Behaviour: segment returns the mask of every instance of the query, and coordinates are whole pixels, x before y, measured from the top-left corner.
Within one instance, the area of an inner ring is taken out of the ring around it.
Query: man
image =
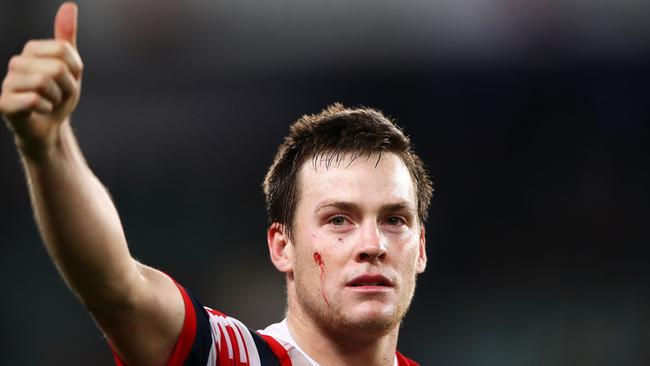
[[[286,275],[287,301],[286,319],[257,332],[249,330],[241,322],[200,304],[186,289],[161,272],[131,258],[117,213],[108,194],[86,164],[70,126],[70,117],[79,99],[83,64],[76,49],[77,9],[73,3],[62,4],[55,19],[55,39],[28,42],[20,55],[11,58],[0,98],[0,110],[13,134],[24,164],[37,221],[48,251],[65,281],[91,313],[111,343],[117,364],[140,365],[417,365],[396,351],[399,326],[414,294],[416,276],[426,268],[424,224],[432,190],[426,170],[401,131],[381,113],[370,109],[348,109],[336,104],[317,115],[303,117],[293,124],[266,176],[264,186],[269,217],[268,246],[273,265]]]

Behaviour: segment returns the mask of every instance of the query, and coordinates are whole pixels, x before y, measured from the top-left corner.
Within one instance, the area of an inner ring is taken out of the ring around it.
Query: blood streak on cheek
[[[321,294],[326,304],[329,305],[329,302],[326,296],[324,288],[325,284],[324,282],[325,278],[325,264],[320,253],[316,252],[313,255],[315,263],[319,266],[320,273],[321,287],[320,285],[321,290]]]

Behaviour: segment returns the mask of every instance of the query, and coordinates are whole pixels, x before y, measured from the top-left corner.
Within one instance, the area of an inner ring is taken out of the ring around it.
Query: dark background
[[[189,288],[205,303],[258,328],[281,319],[284,306],[282,279],[267,259],[263,197],[259,184],[290,123],[304,113],[315,113],[332,102],[378,107],[404,127],[430,169],[436,188],[427,229],[429,267],[419,280],[416,297],[400,335],[400,351],[426,365],[646,365],[650,363],[649,220],[649,139],[650,4],[642,1],[499,1],[495,0],[387,1],[198,0],[188,1],[100,0],[80,4],[79,49],[85,63],[83,94],[73,122],[90,166],[111,192],[120,213],[133,255],[167,272]],[[111,355],[95,324],[61,281],[42,246],[33,221],[20,163],[8,130],[0,128],[0,354],[5,365],[111,365]],[[30,38],[50,38],[57,1],[15,0],[0,2],[0,58],[6,62]]]

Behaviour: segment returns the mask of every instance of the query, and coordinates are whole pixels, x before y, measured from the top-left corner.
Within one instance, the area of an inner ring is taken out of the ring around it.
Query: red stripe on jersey
[[[226,338],[227,331],[223,328],[225,328],[221,323],[217,323],[218,328],[219,326],[220,339],[217,345],[219,348],[218,359],[217,366],[232,366],[232,361],[229,356]]]
[[[236,338],[235,331],[232,327],[231,325],[226,325],[226,329],[228,333],[228,335],[230,339],[233,350],[233,360],[232,364],[235,366],[239,366],[240,364],[240,358],[239,345]]]
[[[126,366],[117,353],[114,348],[110,343],[110,340],[109,343],[113,356],[116,366]]]
[[[239,334],[242,341],[243,347],[244,345],[244,350],[246,361],[243,363],[240,364],[243,365],[250,364],[250,357],[247,348],[246,341],[243,334],[237,325],[235,328]]]
[[[278,359],[280,363],[280,366],[292,366],[291,360],[285,348],[272,337],[264,334],[260,334],[263,339],[264,339]]]
[[[420,366],[418,363],[404,356],[398,351],[397,350],[396,355],[398,362],[398,366]]]
[[[177,342],[167,364],[169,366],[182,366],[185,360],[188,356],[192,348],[196,334],[196,315],[193,304],[183,287],[174,281],[174,282],[180,291],[184,302],[185,314],[184,322]]]

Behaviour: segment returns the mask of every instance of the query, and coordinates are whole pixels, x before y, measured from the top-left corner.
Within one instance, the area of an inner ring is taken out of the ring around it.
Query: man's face
[[[294,281],[295,299],[301,310],[321,325],[335,329],[354,329],[378,332],[387,331],[397,325],[406,313],[414,292],[416,275],[424,270],[426,263],[424,232],[418,219],[416,193],[412,178],[402,160],[394,153],[384,153],[378,161],[379,155],[363,155],[350,163],[350,156],[327,167],[324,161],[306,162],[300,170],[300,195],[294,222],[292,272],[288,281]]]

